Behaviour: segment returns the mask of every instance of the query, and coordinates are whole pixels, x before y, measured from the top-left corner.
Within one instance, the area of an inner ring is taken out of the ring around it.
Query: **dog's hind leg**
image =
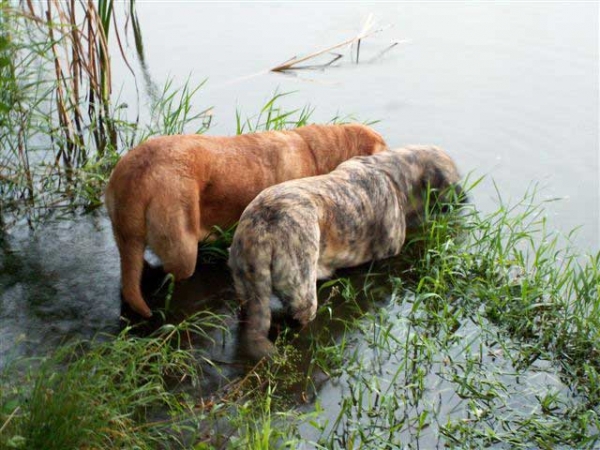
[[[275,347],[268,337],[271,321],[270,296],[271,292],[270,275],[267,268],[264,268],[253,281],[239,279],[235,279],[236,289],[241,301],[241,344],[245,347],[248,354],[255,359],[258,360],[264,357],[271,357],[276,351]]]
[[[162,261],[165,272],[172,274],[176,280],[188,279],[194,272],[197,259],[200,215],[199,210],[199,202],[194,198],[189,199],[178,199],[167,204],[163,202],[154,202],[149,205],[147,215],[148,243],[150,247]]]
[[[317,294],[317,284],[316,270],[313,270],[310,276],[306,279],[302,280],[300,284],[296,286],[292,294],[288,296],[287,302],[289,311],[293,318],[299,322],[303,327],[314,319],[316,315],[318,305]]]
[[[300,236],[292,237],[288,236],[289,248],[279,250],[273,262],[273,289],[282,301],[289,314],[303,326],[307,324],[315,318],[317,309],[317,279],[318,257],[318,246],[319,230],[315,222],[314,227],[307,227]]]

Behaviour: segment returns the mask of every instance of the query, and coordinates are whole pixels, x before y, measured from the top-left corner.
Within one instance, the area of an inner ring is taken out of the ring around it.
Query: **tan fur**
[[[145,317],[152,316],[151,311],[142,297],[140,286],[144,251],[147,244],[161,259],[166,272],[172,273],[178,281],[191,276],[195,270],[198,242],[206,238],[215,225],[224,228],[236,223],[245,207],[266,187],[288,180],[328,173],[345,160],[358,155],[370,155],[386,149],[384,139],[370,128],[359,124],[345,125],[312,125],[289,131],[267,132],[228,137],[193,135],[168,136],[151,139],[128,152],[115,167],[106,190],[106,203],[120,255],[124,299],[135,311]]]

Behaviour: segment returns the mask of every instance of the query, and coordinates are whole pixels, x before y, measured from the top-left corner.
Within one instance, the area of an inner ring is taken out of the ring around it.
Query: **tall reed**
[[[112,0],[81,0],[34,2],[29,0],[16,5],[12,2],[5,1],[0,4],[0,80],[2,90],[0,105],[0,166],[2,170],[0,177],[1,214],[6,221],[8,212],[14,213],[13,222],[22,212],[30,224],[42,214],[54,209],[90,204],[85,197],[88,179],[85,175],[92,173],[100,174],[111,166],[119,149],[130,145],[136,123],[120,117],[121,111],[114,104],[109,39],[115,39],[122,58],[126,58]],[[133,2],[130,11],[134,13]]]

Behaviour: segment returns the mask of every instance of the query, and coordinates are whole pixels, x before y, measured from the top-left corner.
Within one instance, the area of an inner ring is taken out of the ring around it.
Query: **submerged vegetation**
[[[399,257],[340,273],[338,278],[320,284],[318,318],[304,330],[284,326],[278,337],[279,358],[273,363],[253,366],[219,361],[212,350],[236,341],[237,315],[222,316],[204,310],[181,321],[172,321],[169,288],[163,314],[166,323],[147,336],[137,326],[128,326],[117,336],[100,336],[92,341],[68,343],[46,358],[15,360],[0,372],[0,448],[257,448],[484,448],[593,448],[599,446],[600,376],[600,255],[582,256],[560,247],[561,240],[546,229],[543,207],[531,192],[515,205],[502,204],[493,213],[482,213],[468,205],[442,216],[432,214],[410,239]],[[122,49],[124,28],[115,18],[112,0],[95,2],[0,3],[0,218],[3,227],[100,206],[103,186],[120,153],[151,135],[204,131],[210,126],[211,110],[192,108],[199,86],[189,81],[178,89],[172,81],[153,91],[149,123],[127,117],[128,109],[114,97],[110,68],[109,42]],[[279,103],[284,94],[275,94],[255,117],[236,116],[237,133],[300,126],[310,121],[311,108],[287,111]],[[220,237],[215,243],[203,243],[202,255],[209,264],[225,259],[233,230],[214,230]],[[140,28],[133,0],[125,6],[140,58],[144,62]]]

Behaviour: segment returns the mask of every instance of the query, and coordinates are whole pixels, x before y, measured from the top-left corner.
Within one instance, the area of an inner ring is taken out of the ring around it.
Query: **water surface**
[[[519,199],[532,183],[539,183],[542,199],[562,198],[548,207],[551,227],[566,232],[581,225],[576,242],[585,251],[596,251],[600,245],[599,209],[598,80],[598,4],[588,3],[411,3],[289,4],[262,3],[250,5],[236,4],[164,3],[140,3],[138,12],[144,25],[148,67],[159,86],[170,76],[209,81],[198,97],[198,110],[214,106],[213,134],[235,133],[235,110],[240,109],[248,115],[255,114],[276,89],[282,92],[298,91],[284,102],[292,109],[309,104],[315,107],[314,121],[328,121],[337,116],[353,115],[360,120],[381,120],[375,127],[393,147],[411,143],[433,143],[444,147],[454,156],[463,172],[489,176],[475,198],[479,207],[490,209],[497,203],[492,178],[497,182],[504,198]],[[377,24],[391,27],[361,43],[361,64],[353,64],[347,56],[339,66],[322,71],[302,71],[292,75],[270,73],[266,70],[297,55],[308,54],[356,35],[371,12]],[[373,63],[366,62],[395,40],[410,39]]]

